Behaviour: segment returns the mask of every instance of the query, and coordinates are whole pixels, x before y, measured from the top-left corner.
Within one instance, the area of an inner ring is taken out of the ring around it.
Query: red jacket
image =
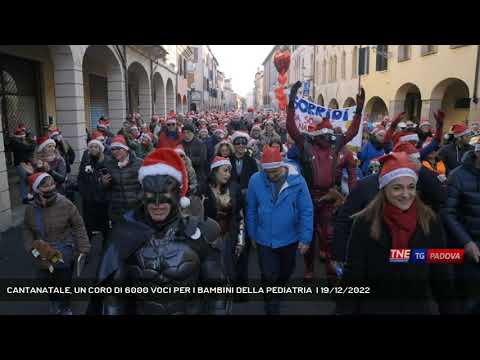
[[[157,143],[156,148],[164,148],[162,147],[176,149],[177,145],[181,144],[184,139],[184,135],[179,131],[177,129],[176,139],[172,138],[168,136],[167,135],[165,131],[162,131],[159,136]]]
[[[343,147],[340,151],[338,155],[337,161],[336,184],[341,183],[343,169],[346,168],[348,175],[348,186],[349,190],[351,192],[357,181],[356,170],[356,163],[353,154],[353,152],[346,147]]]
[[[312,165],[313,169],[313,180],[312,189],[320,190],[324,190],[331,187],[334,174],[332,174],[332,165],[333,157],[335,151],[338,153],[343,147],[355,137],[358,132],[361,120],[360,115],[356,114],[353,119],[351,125],[346,132],[337,142],[335,149],[331,147],[323,148],[316,144],[312,144],[313,161]],[[289,135],[295,142],[302,152],[304,149],[305,138],[299,130],[295,122],[295,110],[289,108],[287,112],[287,130]]]

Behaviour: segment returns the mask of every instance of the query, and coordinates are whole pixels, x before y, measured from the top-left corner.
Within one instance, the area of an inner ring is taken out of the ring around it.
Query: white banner
[[[314,103],[304,98],[297,97],[295,103],[295,121],[300,131],[305,132],[307,131],[310,124],[317,124],[324,120],[322,119],[329,117],[333,128],[337,127],[341,127],[344,133],[351,125],[355,112],[356,106],[339,109],[331,109]],[[348,144],[349,145],[357,147],[362,147],[362,142],[363,122],[361,121],[358,133]]]

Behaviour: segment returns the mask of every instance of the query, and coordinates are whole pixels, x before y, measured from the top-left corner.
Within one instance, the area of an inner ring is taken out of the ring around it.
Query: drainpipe
[[[154,93],[153,68],[153,62],[151,56],[150,59],[150,74],[151,98],[151,111],[152,117],[155,113],[154,106],[154,96],[153,98]]]
[[[473,94],[472,101],[476,104],[478,104],[478,100],[479,100],[477,96],[478,80],[479,71],[480,61],[480,45],[477,45],[477,59],[476,63],[475,76]]]
[[[124,68],[125,86],[125,94],[126,102],[127,116],[130,112],[129,93],[128,78],[127,58],[127,56],[126,45],[123,45],[123,55],[124,65],[123,63]]]

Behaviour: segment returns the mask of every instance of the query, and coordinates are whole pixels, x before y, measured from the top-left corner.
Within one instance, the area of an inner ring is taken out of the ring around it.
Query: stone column
[[[433,126],[435,126],[434,113],[439,110],[441,109],[441,105],[442,101],[440,100],[433,99],[429,99],[427,100],[422,100],[422,103],[421,118],[427,118],[432,125]]]
[[[150,83],[148,80],[144,85],[141,81],[140,83],[139,92],[139,98],[140,102],[139,107],[139,111],[142,117],[142,121],[147,122],[147,124],[150,120],[152,115],[151,110],[151,90],[149,85]]]
[[[83,76],[82,67],[73,61],[72,53],[65,46],[54,46],[53,55],[55,66],[55,91],[56,101],[57,125],[60,129],[64,137],[72,147],[76,154],[75,162],[72,166],[72,175],[77,175],[79,166],[83,152],[86,148],[86,131],[85,116],[84,99]]]
[[[395,117],[397,114],[402,112],[406,110],[405,109],[404,105],[405,101],[403,100],[392,100],[390,101],[389,110],[389,116],[391,119]]]
[[[111,68],[108,74],[108,113],[111,124],[111,130],[115,135],[122,127],[122,125],[126,118],[127,114],[127,109],[125,95],[125,80],[120,65],[116,65]]]

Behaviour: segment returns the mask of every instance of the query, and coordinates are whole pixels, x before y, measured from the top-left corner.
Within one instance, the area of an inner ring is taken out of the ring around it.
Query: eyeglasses
[[[240,140],[236,140],[234,143],[234,145],[247,145],[247,143],[248,143],[246,139],[238,139]]]

